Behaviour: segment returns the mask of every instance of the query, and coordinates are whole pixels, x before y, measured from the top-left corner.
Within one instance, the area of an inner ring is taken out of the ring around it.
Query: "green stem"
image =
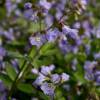
[[[8,100],[11,100],[11,95],[12,97],[13,92],[15,89],[17,85],[17,84],[23,75],[29,64],[26,60],[23,62],[23,64],[20,71],[19,72],[16,77],[12,85],[8,95]],[[39,50],[36,50],[38,51],[34,54],[33,58],[33,62],[34,60],[38,54],[38,53],[42,47],[42,45]],[[29,56],[32,56],[30,55],[31,53],[33,48],[31,48],[31,50],[29,52]]]

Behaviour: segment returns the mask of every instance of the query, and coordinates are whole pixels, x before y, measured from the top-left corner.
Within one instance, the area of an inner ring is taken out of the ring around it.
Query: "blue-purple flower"
[[[96,85],[99,85],[100,87],[100,70],[98,70],[94,73],[95,81],[96,81]]]
[[[92,61],[86,61],[84,67],[84,69],[88,72],[93,72],[94,68],[96,67],[97,63],[96,61],[90,62]]]
[[[99,60],[100,58],[100,51],[99,53],[95,53],[94,56],[94,58]]]
[[[64,82],[68,81],[70,77],[68,74],[64,73],[62,73],[61,77],[61,81]]]
[[[53,69],[54,65],[50,65],[52,66],[42,66],[41,69],[41,73],[45,75],[50,75],[51,73],[52,70],[53,72],[54,68]]]
[[[77,39],[79,38],[78,34],[78,30],[69,28],[68,26],[64,25],[62,28],[63,33],[66,35],[67,35],[76,40]]]
[[[60,75],[56,74],[52,74],[51,77],[52,82],[56,84],[59,83],[60,83],[61,79]]]
[[[29,39],[29,40],[31,44],[32,45],[36,46],[38,48],[42,46],[43,44],[43,42],[44,44],[46,40],[45,35],[37,34],[35,34],[37,35],[33,37],[32,35]]]
[[[55,29],[53,30],[49,30],[46,35],[47,39],[49,42],[53,42],[56,41],[56,40],[58,37],[60,33],[58,30],[59,29]]]
[[[32,7],[32,3],[28,2],[27,3],[26,2],[24,6],[25,8],[26,9],[30,9]]]
[[[44,82],[46,83],[44,83],[41,85],[41,89],[44,93],[45,94],[50,96],[54,96],[54,92],[55,88],[51,83]]]
[[[39,86],[43,84],[43,83],[46,79],[46,75],[45,77],[44,75],[40,73],[36,80],[33,82],[33,85],[37,85],[35,86],[39,85]]]
[[[39,5],[48,10],[51,8],[52,4],[46,0],[40,0],[39,3]]]
[[[88,80],[94,80],[94,69],[96,68],[97,62],[96,61],[90,62],[92,61],[86,61],[84,66],[85,72],[85,78]]]
[[[0,61],[2,61],[4,56],[6,55],[6,50],[2,47],[0,45]]]

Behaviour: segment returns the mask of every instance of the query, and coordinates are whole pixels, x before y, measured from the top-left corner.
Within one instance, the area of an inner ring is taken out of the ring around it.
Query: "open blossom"
[[[37,85],[35,86],[39,85],[43,84],[43,83],[46,79],[46,77],[42,74],[40,73],[36,80],[33,82],[33,85]]]
[[[51,66],[42,66],[41,69],[41,73],[45,75],[50,75],[51,73],[51,71],[53,71],[55,67],[54,65],[49,65]]]
[[[60,75],[56,74],[52,74],[51,77],[52,82],[56,84],[59,83],[60,83],[61,78]]]
[[[60,33],[59,33],[58,29],[53,29],[55,30],[49,30],[46,35],[48,41],[50,42],[54,42],[58,37]]]
[[[90,62],[92,61],[86,61],[84,66],[85,72],[85,78],[88,80],[94,80],[94,69],[96,68],[97,62],[96,61]]]
[[[93,81],[94,79],[94,74],[89,72],[85,72],[85,77],[84,75],[85,79],[86,79],[90,81]]]
[[[70,76],[68,74],[64,73],[63,72],[61,76],[62,82],[65,82],[69,80]]]
[[[24,17],[27,19],[31,19],[34,13],[32,9],[28,9],[24,11]]]
[[[51,74],[51,71],[49,67],[47,66],[42,66],[41,71],[42,74],[47,75]]]
[[[46,82],[41,85],[41,89],[44,93],[45,94],[50,96],[54,96],[54,91],[55,89],[53,85],[49,83]]]
[[[43,42],[44,44],[46,40],[44,35],[38,34],[37,35],[33,37],[32,35],[29,39],[29,40],[31,44],[32,45],[36,46],[38,48],[42,46],[43,44]]]
[[[84,68],[87,72],[91,72],[92,73],[97,64],[97,62],[96,61],[90,62],[92,61],[86,61],[84,67]]]

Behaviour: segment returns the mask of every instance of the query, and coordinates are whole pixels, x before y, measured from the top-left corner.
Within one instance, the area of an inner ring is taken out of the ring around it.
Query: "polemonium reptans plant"
[[[100,15],[99,11],[100,7],[100,0],[0,0],[0,100],[82,100],[100,100],[100,19]]]

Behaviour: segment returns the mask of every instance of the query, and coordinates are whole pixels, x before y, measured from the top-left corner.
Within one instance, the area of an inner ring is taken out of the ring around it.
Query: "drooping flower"
[[[99,53],[95,53],[94,56],[95,59],[100,59],[100,51]]]
[[[30,9],[32,7],[32,3],[28,2],[26,4],[25,2],[24,8],[26,9]]]
[[[6,50],[2,47],[0,45],[0,61],[2,61],[4,56],[6,55]]]
[[[9,40],[14,40],[15,39],[14,35],[14,31],[13,28],[9,28],[6,32],[5,30],[3,35]]]
[[[48,14],[46,14],[44,21],[46,25],[47,28],[51,26],[52,24],[53,26],[53,23],[54,19],[52,15]]]
[[[66,35],[68,35],[72,38],[76,40],[78,37],[78,30],[69,28],[68,26],[64,25],[62,28],[63,33]]]
[[[98,70],[94,73],[95,81],[96,81],[96,85],[99,85],[100,87],[100,70]]]

